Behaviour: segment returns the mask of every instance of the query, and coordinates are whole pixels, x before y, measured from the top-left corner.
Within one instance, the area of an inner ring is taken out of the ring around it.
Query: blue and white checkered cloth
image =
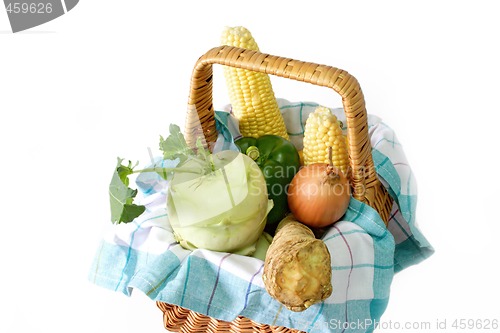
[[[332,277],[333,293],[329,298],[301,312],[291,312],[268,295],[262,281],[263,261],[255,258],[200,249],[193,251],[186,250],[176,243],[169,222],[165,203],[168,184],[152,173],[139,175],[136,182],[141,193],[138,197],[147,208],[144,214],[129,224],[113,225],[109,223],[88,278],[97,285],[129,295],[137,288],[152,299],[180,306],[222,320],[231,321],[240,315],[264,324],[283,326],[309,332],[372,332],[388,304],[391,284],[394,274],[429,257],[435,251],[419,230],[415,220],[415,212],[417,196],[415,180],[402,148],[393,130],[377,117],[369,114],[368,120],[373,159],[379,176],[395,200],[387,229],[375,209],[352,198],[344,219],[336,223],[323,237],[332,257]],[[305,121],[317,103],[293,103],[280,99],[279,103],[292,141],[301,150]],[[237,121],[226,111],[216,112],[220,149],[234,149],[233,138],[238,137]],[[342,109],[333,109],[334,114],[345,123],[345,116]]]

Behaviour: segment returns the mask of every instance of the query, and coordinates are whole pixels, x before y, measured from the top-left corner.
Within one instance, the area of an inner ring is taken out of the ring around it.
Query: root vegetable
[[[291,310],[296,312],[303,311],[312,305],[329,297],[332,293],[331,274],[331,258],[328,249],[322,240],[316,239],[311,229],[296,220],[290,213],[278,226],[276,234],[267,252],[263,275],[263,281],[267,291],[271,296]]]

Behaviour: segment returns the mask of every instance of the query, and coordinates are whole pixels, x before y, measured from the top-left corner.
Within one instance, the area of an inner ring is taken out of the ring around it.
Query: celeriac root
[[[311,229],[296,220],[290,213],[278,226],[274,238],[266,254],[263,276],[263,281],[267,291],[272,297],[293,311],[303,311],[312,305],[329,297],[332,293],[331,274],[331,258],[328,249],[322,240],[316,239]]]

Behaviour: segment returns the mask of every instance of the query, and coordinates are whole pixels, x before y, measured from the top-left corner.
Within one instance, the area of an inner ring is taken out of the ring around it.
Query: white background
[[[81,1],[71,12],[51,22],[22,33],[12,34],[6,13],[0,8],[0,113],[1,180],[0,303],[0,332],[164,332],[161,313],[152,301],[137,291],[131,299],[88,283],[87,274],[109,216],[107,188],[117,156],[140,161],[148,160],[148,146],[155,152],[159,136],[167,133],[169,122],[183,125],[191,70],[197,58],[210,48],[218,45],[223,26],[243,25],[250,29],[263,52],[341,67],[357,77],[364,91],[368,112],[381,116],[397,132],[419,184],[418,223],[436,249],[436,254],[420,265],[409,268],[395,277],[390,304],[381,321],[386,323],[432,323],[446,320],[448,329],[440,332],[458,332],[450,326],[455,319],[499,319],[498,302],[500,295],[498,266],[499,242],[499,174],[498,159],[500,54],[498,47],[500,25],[494,1],[319,1],[287,2],[253,0],[238,5],[235,1]],[[340,106],[340,99],[328,89],[272,78],[276,95],[293,101],[312,100],[334,107]],[[224,79],[216,69],[214,97],[217,106],[227,103]],[[388,328],[380,332],[403,331]]]

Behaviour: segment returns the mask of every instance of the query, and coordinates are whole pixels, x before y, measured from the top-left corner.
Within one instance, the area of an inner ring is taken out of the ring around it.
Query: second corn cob
[[[336,117],[328,107],[318,106],[313,113],[309,115],[306,121],[303,142],[304,146],[303,151],[303,159],[305,165],[316,163],[329,163],[329,147],[332,147],[332,164],[345,174],[348,170],[349,164],[348,154],[346,140],[342,133],[342,130]]]
[[[229,91],[230,102],[232,106],[232,110],[239,122],[240,131],[243,136],[256,138],[268,134],[278,135],[288,139],[287,130],[273,91],[269,75],[252,71],[230,67],[224,67],[224,74]],[[232,46],[258,51],[260,50],[249,30],[243,27],[226,27],[222,33],[221,44]]]

